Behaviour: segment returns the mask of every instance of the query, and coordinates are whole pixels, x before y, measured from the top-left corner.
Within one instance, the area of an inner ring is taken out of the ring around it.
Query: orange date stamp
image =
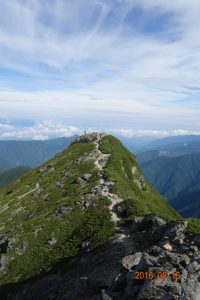
[[[181,273],[179,272],[173,272],[168,274],[168,273],[164,271],[156,272],[145,272],[139,271],[141,272],[135,272],[135,279],[138,280],[152,280],[154,279],[167,280],[168,277],[170,277],[172,281],[177,281],[181,280]]]

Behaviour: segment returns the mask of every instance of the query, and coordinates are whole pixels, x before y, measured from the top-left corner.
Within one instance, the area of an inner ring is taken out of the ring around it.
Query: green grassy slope
[[[113,192],[117,194],[122,198],[126,200],[124,204],[125,206],[129,206],[129,210],[131,211],[133,215],[139,215],[156,214],[163,217],[171,219],[180,217],[178,215],[171,207],[159,194],[156,190],[154,190],[144,178],[134,155],[127,150],[121,143],[121,142],[112,136],[106,136],[103,140],[101,147],[102,152],[107,153],[112,153],[105,171],[107,176],[110,181],[114,181],[115,183]],[[131,169],[135,165],[137,169],[136,175],[133,175]],[[142,188],[138,188],[137,182],[141,182]]]
[[[188,221],[188,225],[187,232],[190,236],[191,233],[193,235],[194,233],[194,235],[198,234],[199,236],[200,232],[200,218],[190,218],[186,219]]]
[[[10,169],[4,172],[0,173],[0,187],[3,187],[9,184],[15,180],[26,174],[32,170],[30,167],[22,166],[20,167],[18,167]]]
[[[80,250],[80,246],[83,241],[89,241],[92,248],[102,244],[112,236],[114,231],[114,225],[110,218],[110,213],[107,207],[109,203],[108,199],[104,198],[95,199],[89,196],[87,198],[90,205],[87,210],[83,210],[82,206],[76,204],[77,201],[81,201],[90,190],[98,183],[97,170],[92,160],[87,160],[80,163],[80,165],[75,164],[76,159],[84,155],[85,156],[96,147],[92,144],[86,144],[78,143],[72,145],[61,153],[57,155],[50,161],[44,165],[44,170],[38,168],[27,175],[20,181],[10,185],[0,191],[0,235],[15,239],[16,242],[13,248],[6,254],[7,268],[7,272],[0,275],[0,283],[11,283],[26,279],[38,274],[43,271],[46,271],[62,258],[77,255]],[[87,184],[81,185],[74,182],[76,178],[88,172],[93,175]],[[62,217],[55,216],[56,214],[64,205],[73,209]],[[33,191],[37,183],[40,185],[41,193]],[[52,239],[56,239],[57,243],[52,246],[47,242]],[[56,180],[63,184],[63,188],[56,187]],[[69,172],[69,176],[65,178],[62,172]],[[27,250],[22,254],[24,247]]]

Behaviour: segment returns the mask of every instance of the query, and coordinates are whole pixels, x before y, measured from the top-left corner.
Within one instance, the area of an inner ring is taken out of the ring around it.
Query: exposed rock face
[[[57,242],[57,240],[53,237],[47,241],[50,246],[52,246],[56,244]]]
[[[84,209],[88,209],[88,208],[90,205],[90,201],[86,199],[84,199],[76,201],[76,205],[79,206],[81,206],[84,211]]]
[[[83,176],[79,177],[75,180],[75,183],[79,184],[83,184],[88,182],[91,177],[91,174],[84,174]]]
[[[73,143],[78,142],[87,143],[91,143],[97,140],[101,140],[105,135],[104,133],[97,133],[93,132],[95,133],[91,133],[89,134],[83,135],[77,138]]]
[[[26,252],[28,245],[28,243],[24,241],[23,241],[19,248],[17,252],[19,254],[17,255],[22,255]]]
[[[0,238],[0,273],[2,270],[3,272],[6,267],[8,259],[4,254],[5,254],[10,251],[13,247],[13,246],[16,242],[16,240],[15,239],[6,237],[1,235]]]
[[[57,188],[62,188],[60,189],[64,188],[64,184],[63,183],[59,181],[55,181],[55,183],[54,183]]]
[[[16,241],[14,239],[3,236],[0,236],[0,254],[6,253],[7,252],[11,250]]]
[[[86,241],[81,244],[81,248],[85,254],[83,257],[72,259],[66,269],[66,273],[50,275],[45,276],[32,283],[26,284],[17,293],[10,295],[9,299],[21,300],[26,299],[34,300],[38,299],[41,294],[45,295],[46,299],[70,299],[107,300],[136,299],[144,300],[148,299],[153,300],[165,300],[169,299],[182,300],[198,300],[197,296],[200,289],[200,261],[199,236],[189,237],[185,237],[185,230],[187,226],[187,222],[180,222],[166,221],[160,218],[156,217],[151,220],[141,217],[136,217],[133,223],[124,228],[124,232],[116,237],[103,248],[94,252],[90,251],[90,242]],[[176,244],[177,239],[182,239],[181,246]],[[169,244],[170,246],[162,247]]]
[[[125,256],[122,260],[122,264],[125,269],[130,270],[135,266],[137,266],[138,265],[140,261],[142,256],[142,252],[138,252],[132,255]]]
[[[43,192],[43,190],[38,182],[37,184],[36,182],[35,189],[32,191],[33,195],[38,196],[42,194]]]
[[[46,172],[47,174],[51,172],[54,172],[55,170],[55,166],[56,162],[50,162],[52,163],[47,164],[42,167],[41,167],[39,171],[41,172],[39,173],[42,173]]]
[[[91,243],[90,241],[86,241],[82,243],[81,246],[81,250],[88,252],[90,251]]]
[[[57,210],[57,211],[55,215],[58,217],[62,218],[63,217],[68,213],[70,213],[73,209],[70,207],[65,205],[61,207]]]

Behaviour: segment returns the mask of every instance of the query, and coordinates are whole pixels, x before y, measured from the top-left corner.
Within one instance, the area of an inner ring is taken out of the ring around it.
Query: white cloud
[[[24,140],[28,139],[37,140],[46,140],[50,138],[65,137],[73,136],[74,135],[83,133],[83,131],[73,126],[65,126],[64,124],[52,122],[53,121],[43,121],[45,122],[37,123],[30,127],[24,127],[20,128],[12,126],[8,124],[0,124],[0,139],[11,139]]]
[[[44,119],[64,120],[65,118],[78,127],[84,121],[91,119],[90,126],[96,126],[92,119],[102,120],[110,128],[115,126],[113,119],[116,114],[121,114],[124,118],[119,125],[133,128],[137,121],[139,129],[152,128],[156,135],[156,128],[161,128],[164,132],[176,128],[193,130],[198,124],[200,109],[199,100],[200,90],[194,89],[200,87],[200,41],[199,34],[200,24],[199,20],[200,4],[197,0],[182,0],[172,1],[150,0],[120,1],[88,0],[70,1],[54,0],[50,2],[35,0],[25,2],[19,1],[0,1],[1,20],[0,25],[0,67],[23,73],[28,76],[20,79],[18,77],[10,78],[0,73],[1,85],[4,90],[0,92],[0,118],[32,118],[40,122]],[[156,16],[163,16],[163,23],[156,26],[165,28],[159,34],[147,28],[152,13]],[[126,18],[134,7],[141,8],[146,12],[140,19],[140,25],[139,30],[134,21],[134,14],[131,22],[127,23]],[[169,18],[169,22],[165,24],[165,18]],[[145,23],[146,31],[141,30]],[[99,129],[104,125],[100,124]]]
[[[67,125],[61,122],[48,121],[38,122],[31,126],[27,127],[26,126],[22,127],[15,126],[8,124],[0,124],[0,140],[16,139],[17,140],[44,140],[61,137],[68,137],[76,135],[82,135],[86,129],[87,134],[88,133],[96,131],[101,131],[97,128],[92,128],[88,127],[82,128],[78,128],[74,126]],[[107,133],[119,136],[123,136],[128,138],[139,137],[152,137],[157,138],[169,136],[185,135],[189,135],[193,134],[196,135],[200,135],[200,130],[193,131],[191,130],[178,129],[166,131],[167,130],[156,130],[150,129],[136,130],[124,128],[120,128],[116,129],[114,128],[109,130],[105,130]]]
[[[158,138],[171,136],[186,135],[200,135],[200,129],[195,131],[190,130],[178,129],[173,130],[169,131],[159,130],[153,130],[147,129],[141,130],[123,129],[119,129],[115,130],[110,131],[114,134],[118,134],[124,136],[128,138],[135,137],[153,137]]]

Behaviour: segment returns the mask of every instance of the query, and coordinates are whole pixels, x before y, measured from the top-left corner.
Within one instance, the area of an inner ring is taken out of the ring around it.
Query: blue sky
[[[200,35],[200,3],[196,0],[178,0],[174,1],[148,0],[40,0],[16,0],[6,1],[0,0],[0,139],[21,138],[46,139],[50,137],[67,136],[87,130],[102,130],[129,136],[139,136],[150,135],[158,137],[162,136],[193,133],[200,134],[199,118],[200,114]]]

